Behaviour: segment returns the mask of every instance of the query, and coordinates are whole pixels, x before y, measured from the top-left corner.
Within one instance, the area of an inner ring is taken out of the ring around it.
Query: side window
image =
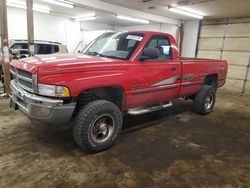
[[[28,47],[27,43],[16,43],[10,48],[15,49],[27,49]]]
[[[59,52],[59,46],[57,45],[53,45],[54,49],[53,53],[54,52],[55,53]]]
[[[155,60],[168,60],[172,59],[172,54],[170,41],[169,41],[168,37],[161,35],[153,35],[146,44],[144,48],[157,48],[159,50],[160,56]]]
[[[158,44],[157,46],[157,39],[154,39],[150,40],[150,41],[147,47],[153,48],[157,48]]]
[[[51,54],[52,52],[52,45],[44,44],[37,44],[37,54]]]

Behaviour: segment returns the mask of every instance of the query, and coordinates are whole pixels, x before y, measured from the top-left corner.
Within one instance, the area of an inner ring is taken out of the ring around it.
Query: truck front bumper
[[[39,96],[28,92],[17,86],[15,81],[13,79],[11,82],[12,95],[11,98],[10,105],[16,109],[18,109],[22,112],[28,117],[33,120],[36,121],[49,124],[60,124],[69,122],[71,118],[75,108],[75,103],[64,104],[62,99],[54,99],[46,97]]]

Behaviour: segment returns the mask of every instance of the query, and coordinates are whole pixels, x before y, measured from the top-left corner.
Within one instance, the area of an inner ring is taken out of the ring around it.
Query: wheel
[[[95,153],[106,149],[112,146],[119,134],[121,130],[122,126],[122,114],[119,108],[114,104],[110,102],[103,100],[98,100],[89,103],[81,109],[77,116],[75,121],[75,125],[73,131],[73,135],[76,142],[82,149],[89,153]]]
[[[194,100],[194,111],[199,114],[203,115],[207,115],[208,114],[213,110],[215,102],[216,96],[216,89],[215,91],[214,87],[208,85],[204,85],[195,97]]]

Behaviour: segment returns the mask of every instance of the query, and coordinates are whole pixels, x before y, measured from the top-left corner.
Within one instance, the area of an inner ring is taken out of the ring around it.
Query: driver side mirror
[[[143,61],[144,60],[151,59],[155,59],[159,58],[159,56],[160,54],[158,49],[156,48],[145,48],[139,58],[139,60]]]

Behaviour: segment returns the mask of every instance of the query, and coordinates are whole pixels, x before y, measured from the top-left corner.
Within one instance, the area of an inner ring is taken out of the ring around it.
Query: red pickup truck
[[[76,143],[86,151],[92,153],[104,150],[112,145],[121,131],[124,113],[132,115],[137,115],[163,109],[172,105],[172,100],[178,98],[190,99],[194,101],[194,111],[200,114],[205,115],[211,112],[215,104],[216,90],[224,85],[227,73],[227,61],[216,60],[179,58],[175,40],[170,34],[157,32],[132,31],[128,32],[109,32],[102,35],[90,43],[78,54],[49,55],[37,56],[11,61],[11,71],[13,79],[11,83],[12,93],[11,106],[21,111],[32,120],[52,124],[61,124],[74,121],[73,134]]]

